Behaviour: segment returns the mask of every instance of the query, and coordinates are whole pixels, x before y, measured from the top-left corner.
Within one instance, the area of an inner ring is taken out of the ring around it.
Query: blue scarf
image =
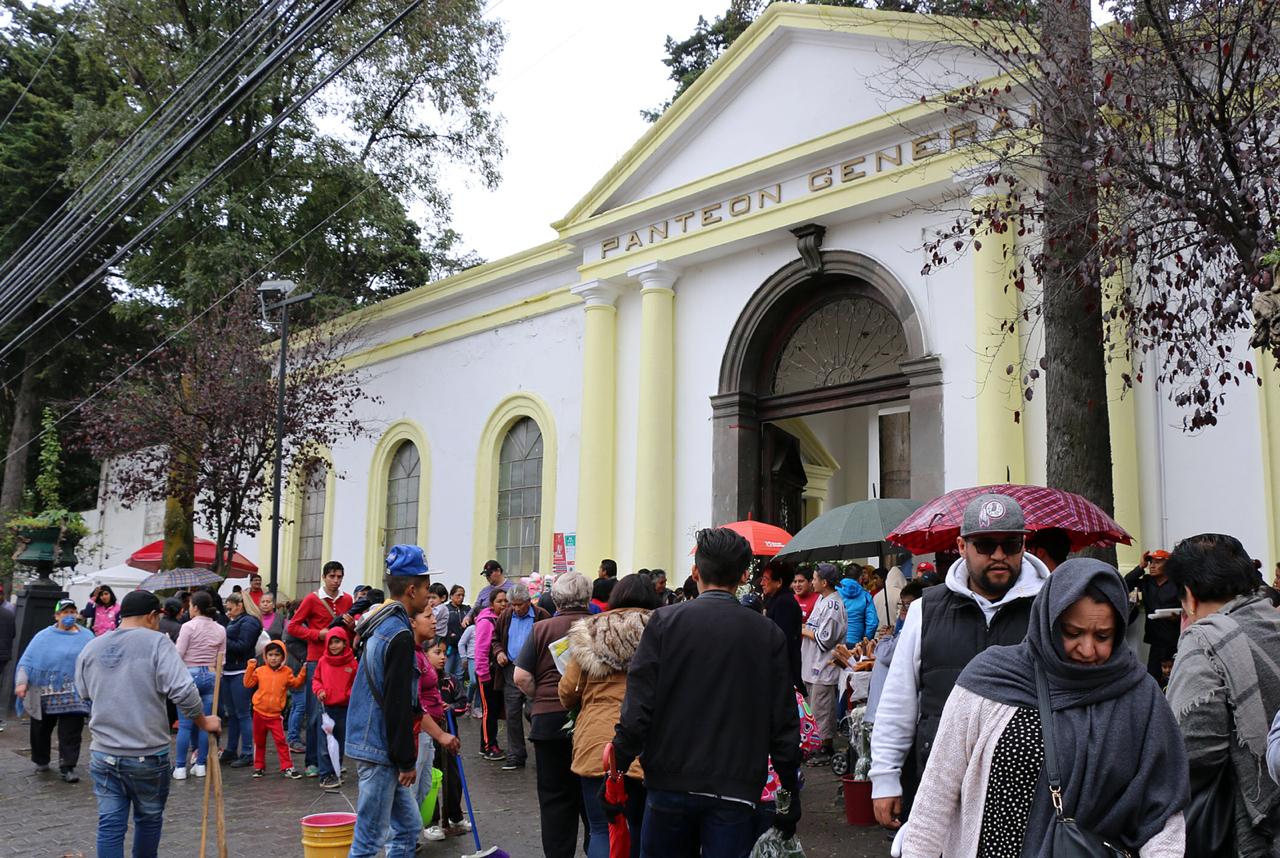
[[[77,657],[95,636],[83,628],[76,632],[63,631],[54,627],[47,627],[35,635],[24,651],[17,668],[26,672],[29,693],[54,699],[41,702],[41,710],[54,714],[65,712],[88,713],[89,707],[76,692],[74,682]],[[22,712],[21,701],[18,714]]]

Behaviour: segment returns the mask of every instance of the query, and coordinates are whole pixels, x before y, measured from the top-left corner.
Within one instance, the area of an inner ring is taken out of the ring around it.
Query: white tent
[[[97,586],[105,584],[112,588],[118,599],[123,597],[124,593],[135,588],[152,573],[122,564],[99,570],[79,573],[68,582],[66,589],[77,605],[83,607],[89,600],[90,595]]]

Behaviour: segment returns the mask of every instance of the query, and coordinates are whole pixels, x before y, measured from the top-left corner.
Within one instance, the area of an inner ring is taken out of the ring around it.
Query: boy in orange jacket
[[[254,747],[254,778],[262,778],[265,773],[266,736],[269,730],[275,742],[283,776],[293,779],[301,778],[301,774],[294,769],[286,739],[281,715],[290,691],[302,686],[306,678],[306,666],[302,667],[297,675],[285,664],[286,656],[284,645],[278,641],[271,641],[263,649],[264,664],[260,668],[254,658],[248,661],[243,681],[246,688],[257,688],[252,699],[252,716]]]

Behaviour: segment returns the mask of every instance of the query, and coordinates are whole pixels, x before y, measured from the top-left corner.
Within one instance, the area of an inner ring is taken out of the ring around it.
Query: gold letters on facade
[[[976,122],[966,122],[943,131],[921,135],[905,144],[898,143],[812,171],[799,179],[801,193],[820,193],[837,186],[856,182],[870,175],[888,172],[904,166],[904,147],[910,156],[909,164],[918,163],[932,156],[973,143],[978,136]],[[770,206],[780,204],[783,198],[783,182],[748,192],[686,212],[632,231],[604,239],[600,247],[602,259],[617,251],[625,253],[691,232],[695,228],[706,228],[758,213]]]

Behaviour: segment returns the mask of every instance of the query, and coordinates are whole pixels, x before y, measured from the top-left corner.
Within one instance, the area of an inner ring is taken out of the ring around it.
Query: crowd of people
[[[345,570],[336,560],[324,565],[320,587],[295,603],[263,591],[260,577],[223,599],[207,588],[168,597],[98,588],[84,610],[64,599],[16,663],[15,692],[31,722],[31,762],[49,771],[55,732],[62,780],[76,783],[85,723],[90,730],[90,769],[99,808],[98,855],[121,855],[130,811],[135,817],[135,855],[156,855],[169,780],[207,777],[208,755],[264,778],[271,744],[282,776],[337,789],[352,765],[359,790],[352,856],[412,856],[419,843],[466,835],[456,718],[478,719],[478,755],[516,773],[534,758],[543,855],[609,857],[610,821],[625,819],[633,833],[630,855],[746,856],[765,832],[790,839],[800,822],[805,768],[865,758],[876,820],[895,833],[892,855],[919,856],[1055,854],[1064,837],[1116,854],[1269,856],[1280,848],[1280,596],[1234,537],[1205,533],[1149,553],[1126,575],[1101,560],[1075,555],[1064,533],[1028,532],[1016,500],[985,494],[967,507],[953,558],[891,558],[888,568],[753,559],[747,540],[725,528],[699,532],[690,579],[672,590],[662,569],[621,575],[614,560],[601,561],[592,580],[576,571],[518,582],[492,560],[482,570],[486,585],[468,605],[465,589],[433,583],[421,548],[395,545],[388,554],[383,588],[342,589]],[[1126,635],[1144,615],[1145,664]]]

